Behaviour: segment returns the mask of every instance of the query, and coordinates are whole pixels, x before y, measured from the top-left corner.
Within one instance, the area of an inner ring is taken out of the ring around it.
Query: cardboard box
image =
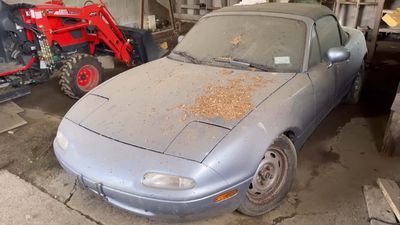
[[[394,12],[385,14],[382,18],[382,20],[386,23],[391,27],[396,27],[400,25],[400,8],[395,11]]]

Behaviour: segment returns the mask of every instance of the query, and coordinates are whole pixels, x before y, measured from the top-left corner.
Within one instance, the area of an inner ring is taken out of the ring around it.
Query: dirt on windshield
[[[271,81],[260,76],[250,77],[247,74],[238,78],[228,80],[225,84],[213,84],[206,87],[201,95],[197,96],[193,105],[182,105],[179,107],[187,113],[208,118],[213,118],[222,117],[225,121],[229,121],[241,118],[256,106],[252,103],[252,93],[258,88],[259,88]]]
[[[240,35],[236,35],[238,36],[233,37],[230,42],[232,45],[236,46],[240,44],[242,40],[242,36]]]

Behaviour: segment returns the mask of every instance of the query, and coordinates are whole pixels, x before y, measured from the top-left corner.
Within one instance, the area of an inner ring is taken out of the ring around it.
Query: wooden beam
[[[375,53],[377,40],[378,40],[379,28],[381,20],[385,0],[377,0],[378,2],[376,9],[374,21],[374,25],[371,36],[371,40],[372,41],[368,42],[368,54],[367,56],[368,62],[371,62]]]
[[[383,141],[383,144],[381,149],[377,149],[384,155],[388,156],[392,156],[395,151],[400,148],[400,83],[399,83],[397,91],[395,98],[391,107],[391,113],[389,119],[387,123]]]
[[[175,32],[176,30],[176,23],[174,15],[174,9],[172,0],[169,0],[169,14],[172,26],[172,28]]]
[[[140,0],[140,29],[144,29],[144,0]]]
[[[398,185],[392,180],[391,180],[379,178],[378,177],[377,182],[385,198],[395,215],[396,215],[397,219],[400,219],[400,189]]]
[[[357,28],[358,24],[359,16],[360,6],[360,2],[361,4],[360,0],[357,0],[356,3],[356,10],[355,14],[354,18],[355,17],[353,22],[353,26],[352,26],[353,28]]]
[[[390,206],[389,205],[384,198],[384,197],[381,191],[378,187],[375,187],[370,185],[366,185],[364,186],[363,187],[363,191],[367,207],[369,218],[378,218],[385,221],[390,222],[396,222],[395,216],[391,210]],[[371,219],[370,224],[373,225],[386,225],[386,224],[376,220]]]

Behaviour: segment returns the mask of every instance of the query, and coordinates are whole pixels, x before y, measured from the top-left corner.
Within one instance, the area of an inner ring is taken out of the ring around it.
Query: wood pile
[[[364,195],[368,211],[369,219],[371,225],[379,225],[396,224],[400,219],[400,189],[396,182],[392,180],[379,178],[377,180],[378,187],[370,185],[365,185],[363,188]]]

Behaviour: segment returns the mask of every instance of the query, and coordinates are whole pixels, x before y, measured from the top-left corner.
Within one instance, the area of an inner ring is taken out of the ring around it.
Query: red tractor
[[[96,3],[87,0],[83,7],[66,7],[61,0],[53,0],[40,5],[22,4],[9,5],[0,0],[0,102],[30,93],[30,88],[28,84],[43,82],[51,78],[55,71],[59,71],[61,75],[59,83],[63,92],[73,98],[79,98],[102,82],[104,78],[102,65],[95,56],[110,55],[129,66],[135,66],[161,57],[162,52],[155,44],[150,33],[143,30],[117,26],[114,18],[102,2]]]

